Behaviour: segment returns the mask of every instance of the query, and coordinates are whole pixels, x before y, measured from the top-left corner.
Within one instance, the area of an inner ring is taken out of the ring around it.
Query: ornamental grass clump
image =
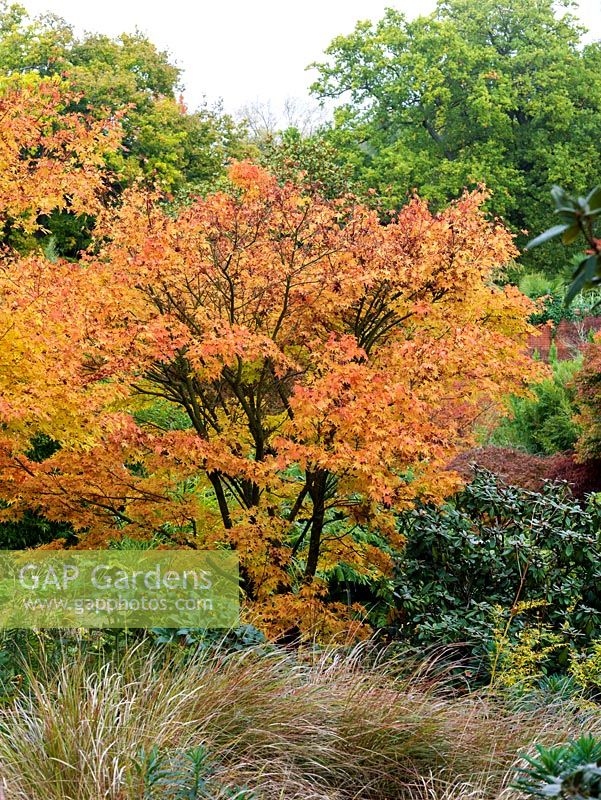
[[[497,798],[510,781],[517,754],[536,741],[552,744],[571,734],[570,715],[543,718],[538,711],[517,711],[494,693],[456,693],[443,679],[430,677],[423,671],[406,676],[399,661],[369,659],[367,645],[347,651],[328,650],[322,653],[206,650],[194,658],[166,657],[142,644],[119,657],[67,655],[58,666],[42,662],[1,710],[0,775],[6,797],[15,800],[133,800],[212,798],[350,800],[383,800],[462,797]]]

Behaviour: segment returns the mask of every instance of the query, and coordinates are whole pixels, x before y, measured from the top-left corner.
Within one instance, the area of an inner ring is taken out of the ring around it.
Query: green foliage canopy
[[[537,455],[547,455],[573,449],[580,433],[580,429],[576,417],[578,413],[577,394],[575,379],[582,366],[582,357],[569,361],[556,361],[552,362],[553,375],[532,387],[533,395],[529,397],[511,397],[509,403],[510,416],[501,420],[492,437],[492,441],[495,445],[516,447]]]
[[[312,88],[319,97],[339,99],[331,138],[362,180],[386,194],[391,204],[398,205],[413,188],[438,204],[460,194],[465,186],[484,181],[493,192],[490,209],[507,220],[517,232],[542,230],[551,218],[547,200],[549,184],[560,183],[577,192],[598,181],[600,173],[598,142],[601,138],[601,44],[583,44],[583,30],[572,15],[555,16],[553,0],[440,0],[434,14],[410,20],[391,8],[377,24],[359,23],[352,34],[336,38],[327,50],[328,62],[317,65],[320,76]],[[530,267],[558,271],[565,264],[561,254],[546,250],[528,255]]]

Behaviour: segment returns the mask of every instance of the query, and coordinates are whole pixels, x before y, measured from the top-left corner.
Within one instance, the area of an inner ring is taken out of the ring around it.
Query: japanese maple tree
[[[123,535],[149,538],[158,534],[185,546],[235,548],[240,554],[245,594],[265,626],[275,630],[312,622],[315,609],[331,630],[346,609],[317,602],[326,590],[328,573],[342,564],[365,576],[385,575],[391,566],[390,550],[401,545],[393,514],[419,498],[440,500],[456,488],[459,478],[445,467],[453,456],[472,441],[475,421],[508,393],[522,390],[536,368],[525,353],[530,303],[512,287],[498,288],[492,277],[516,253],[510,234],[481,211],[484,191],[468,194],[436,216],[416,197],[387,226],[351,197],[328,201],[290,183],[283,186],[261,168],[242,161],[231,166],[229,188],[175,210],[159,195],[128,189],[120,206],[101,215],[94,248],[77,264],[32,257],[6,267],[0,289],[4,303],[10,297],[24,320],[34,319],[28,341],[31,352],[63,388],[61,404],[43,402],[48,387],[37,371],[26,379],[37,401],[27,407],[27,424],[4,430],[0,495],[11,504],[5,516],[36,507],[51,519],[69,521],[80,533],[81,547],[97,546]],[[57,441],[57,451],[41,462],[27,456],[30,438],[39,430]],[[50,331],[40,346],[40,331],[48,320]],[[18,269],[19,286],[9,282]]]

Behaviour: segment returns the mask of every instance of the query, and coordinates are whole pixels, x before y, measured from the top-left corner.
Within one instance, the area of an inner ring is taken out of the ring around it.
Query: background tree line
[[[236,120],[217,105],[188,111],[181,98],[180,70],[141,33],[124,34],[116,39],[94,33],[78,37],[67,22],[51,14],[31,19],[23,7],[4,3],[0,11],[0,71],[4,81],[26,74],[61,78],[78,95],[77,108],[101,116],[121,110],[125,132],[122,151],[110,161],[123,186],[143,175],[173,191],[207,190],[217,182],[230,158],[251,155],[284,177],[300,169],[334,196],[348,189],[365,196],[368,189],[377,190],[382,215],[403,205],[414,190],[439,207],[483,181],[492,192],[488,210],[502,218],[518,236],[520,250],[530,235],[546,228],[552,218],[547,194],[554,183],[579,194],[600,181],[601,101],[601,43],[589,41],[566,0],[558,12],[552,0],[482,0],[441,0],[433,14],[410,20],[392,8],[376,23],[360,22],[351,34],[338,36],[329,47],[311,92],[324,102],[334,98],[332,121],[309,124],[302,111],[287,116],[288,129],[280,131],[261,123],[262,109],[246,109],[246,120]],[[554,275],[566,273],[570,255],[549,246],[521,257],[526,269]],[[64,218],[48,225],[59,237],[61,251],[74,256],[83,241]]]

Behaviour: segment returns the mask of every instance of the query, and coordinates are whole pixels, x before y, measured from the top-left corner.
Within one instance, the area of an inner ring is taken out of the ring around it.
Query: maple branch
[[[308,489],[313,505],[313,514],[311,520],[311,526],[308,552],[304,575],[307,582],[311,582],[316,573],[319,559],[321,543],[321,537],[323,530],[325,518],[325,507],[326,487],[328,474],[326,470],[318,469],[313,473],[307,472],[307,476],[310,481]]]
[[[289,514],[288,519],[289,522],[293,522],[295,519],[301,508],[309,489],[307,483],[305,483],[294,504]]]
[[[208,477],[213,487],[218,504],[224,526],[227,530],[231,529],[233,525],[226,497],[221,483],[220,474],[215,471],[207,473]]]
[[[82,499],[82,504],[90,504],[107,511],[115,516],[120,520],[132,525],[136,524],[134,520],[122,512],[109,505],[99,502],[101,501],[90,499]]]
[[[303,543],[310,526],[313,520],[313,516],[307,519],[305,526],[302,531],[294,545],[293,549],[292,549],[290,558],[293,559]]]
[[[225,475],[224,473],[220,473],[220,477],[235,499],[243,509],[248,509],[249,505],[244,495],[244,489],[239,484],[238,480],[233,476]]]

